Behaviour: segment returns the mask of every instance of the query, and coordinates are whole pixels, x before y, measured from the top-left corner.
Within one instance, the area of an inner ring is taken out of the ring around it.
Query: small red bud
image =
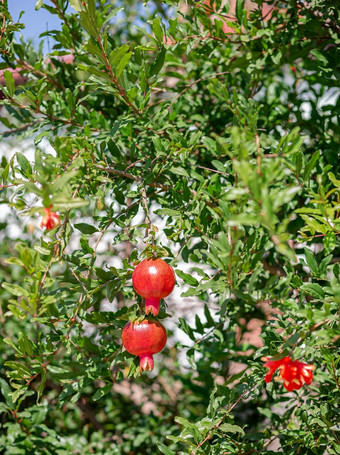
[[[44,212],[45,214],[42,219],[40,226],[41,228],[45,227],[47,231],[48,230],[51,230],[60,225],[60,218],[58,214],[52,211],[51,212],[51,207],[49,208],[44,208]]]

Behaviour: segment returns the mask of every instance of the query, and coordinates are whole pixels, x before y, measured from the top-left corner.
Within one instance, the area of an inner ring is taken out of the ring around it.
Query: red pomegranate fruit
[[[132,280],[135,291],[141,296],[145,298],[145,313],[147,314],[151,313],[155,316],[158,314],[160,305],[160,300],[168,296],[173,291],[175,284],[175,275],[171,266],[161,259],[157,259],[149,258],[138,264],[133,273]]]
[[[153,355],[161,351],[165,346],[167,339],[166,328],[158,321],[153,321],[145,320],[138,323],[128,322],[123,329],[122,334],[122,342],[126,350],[133,355],[138,355],[140,359],[140,371],[152,371],[154,366]]]

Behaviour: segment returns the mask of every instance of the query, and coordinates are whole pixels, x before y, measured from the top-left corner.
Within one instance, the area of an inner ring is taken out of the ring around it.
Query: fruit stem
[[[153,358],[152,354],[144,354],[139,356],[140,360],[140,372],[145,371],[152,371],[154,366]]]
[[[145,313],[148,314],[150,313],[155,316],[158,315],[159,311],[160,303],[160,298],[146,298],[145,301]]]

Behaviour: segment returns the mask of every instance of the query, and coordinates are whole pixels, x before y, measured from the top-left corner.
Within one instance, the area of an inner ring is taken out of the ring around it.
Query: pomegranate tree
[[[151,313],[156,316],[159,312],[160,300],[168,296],[173,291],[175,284],[175,275],[171,266],[161,259],[148,258],[137,265],[132,276],[132,280],[135,291],[141,296],[145,298],[145,313],[147,314]]]
[[[152,371],[154,366],[153,355],[161,351],[165,346],[167,339],[166,328],[158,321],[153,321],[145,320],[137,323],[129,322],[126,324],[122,332],[122,342],[126,350],[133,355],[138,355],[140,359],[140,371]]]

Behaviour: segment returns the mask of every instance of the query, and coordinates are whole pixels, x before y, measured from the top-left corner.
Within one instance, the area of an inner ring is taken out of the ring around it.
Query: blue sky
[[[52,38],[43,37],[42,39],[38,38],[40,34],[48,30],[61,29],[61,22],[57,15],[52,14],[43,8],[40,8],[37,12],[35,9],[36,0],[8,0],[8,8],[14,21],[18,21],[21,11],[25,11],[20,20],[25,26],[21,33],[17,33],[16,37],[18,41],[20,34],[24,36],[25,41],[32,38],[35,49],[38,49],[40,41],[43,40],[44,44],[43,50],[45,54],[49,52],[48,41],[49,39],[50,49],[52,50],[54,42]],[[48,0],[44,0],[45,5],[53,6],[53,4]],[[141,23],[137,20],[134,24],[145,27],[145,23]],[[149,2],[148,6],[152,11],[154,8],[152,2]],[[74,13],[73,9],[69,7],[68,12]],[[143,10],[143,4],[141,1],[139,7]]]
[[[26,41],[32,37],[35,48],[38,48],[40,40],[39,35],[47,30],[51,30],[56,29],[60,29],[61,22],[57,16],[49,13],[49,12],[42,8],[38,11],[35,10],[35,6],[36,0],[8,0],[8,8],[14,21],[18,20],[21,11],[25,12],[19,21],[25,24],[25,29],[21,31]],[[44,52],[47,53],[48,51],[47,37],[44,37]],[[53,40],[49,37],[50,43],[51,49],[53,45]],[[47,0],[46,4],[51,4]]]

